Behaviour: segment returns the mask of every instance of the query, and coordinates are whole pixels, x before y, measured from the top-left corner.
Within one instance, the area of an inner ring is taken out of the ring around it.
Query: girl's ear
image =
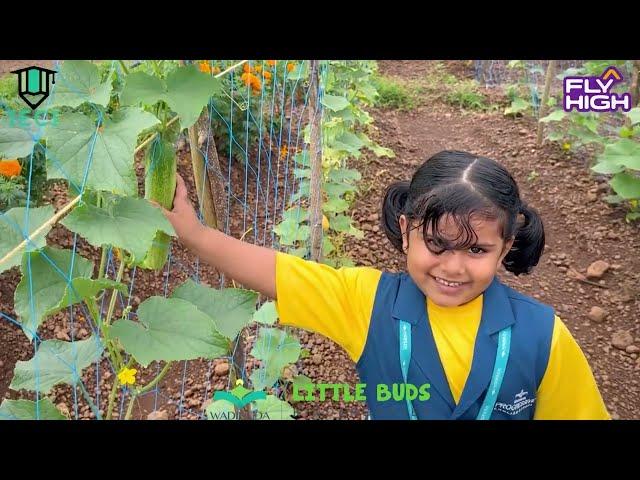
[[[515,240],[515,236],[512,236],[505,244],[503,248],[503,250],[498,262],[498,265],[500,265],[504,259],[511,249]]]
[[[408,247],[408,225],[409,223],[407,217],[403,214],[400,216],[399,223],[402,235],[403,250],[406,254]]]

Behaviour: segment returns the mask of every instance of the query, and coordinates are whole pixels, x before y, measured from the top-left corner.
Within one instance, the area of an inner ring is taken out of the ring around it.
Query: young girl
[[[183,179],[179,176],[173,211],[164,211],[184,245],[206,261],[245,286],[276,299],[281,324],[290,325],[320,333],[342,346],[356,364],[372,419],[610,419],[585,356],[561,320],[550,307],[501,283],[495,274],[501,264],[514,275],[527,274],[539,261],[545,242],[543,224],[538,214],[521,200],[517,183],[501,165],[490,159],[456,151],[443,151],[426,160],[410,181],[390,185],[383,201],[382,223],[393,246],[407,255],[407,273],[393,274],[366,267],[336,269],[240,241],[201,224],[189,200]]]

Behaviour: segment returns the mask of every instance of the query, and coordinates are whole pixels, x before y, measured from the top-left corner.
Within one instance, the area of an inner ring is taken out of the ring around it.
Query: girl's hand
[[[172,211],[167,210],[156,202],[152,201],[154,205],[162,209],[163,213],[172,225],[182,243],[189,247],[205,227],[201,224],[195,211],[188,197],[188,192],[183,178],[177,173],[177,182]]]

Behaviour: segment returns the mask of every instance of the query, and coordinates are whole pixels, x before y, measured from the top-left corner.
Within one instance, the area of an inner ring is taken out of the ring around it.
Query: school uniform
[[[460,307],[443,307],[435,304],[425,296],[407,273],[389,273],[366,267],[343,268],[337,269],[279,252],[276,257],[277,308],[281,324],[298,327],[321,334],[343,347],[354,362],[364,388],[372,419],[457,419],[610,419],[587,360],[565,325],[551,307],[522,294],[502,283],[496,276],[484,293]],[[409,384],[429,392],[409,402],[402,395],[402,384]],[[391,392],[395,383],[397,396],[379,395],[378,385],[386,385]],[[401,358],[405,359],[406,382],[403,374]]]

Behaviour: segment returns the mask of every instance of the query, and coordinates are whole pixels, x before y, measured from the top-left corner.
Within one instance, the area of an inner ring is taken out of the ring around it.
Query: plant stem
[[[143,394],[154,388],[156,384],[160,382],[162,379],[168,372],[173,362],[167,362],[163,368],[153,380],[151,380],[148,384],[137,391],[137,395]]]
[[[117,289],[114,288],[111,297],[106,319],[105,320],[105,325],[109,327],[115,306],[117,294]],[[115,281],[119,283],[121,280],[123,275],[125,264],[125,259],[123,253]]]
[[[119,62],[122,68],[124,73],[127,75],[129,74],[129,70],[127,66],[126,65],[123,60],[119,60]]]
[[[89,405],[94,414],[98,420],[102,420],[102,418],[99,411],[93,402],[84,385],[81,379],[78,383],[80,387],[83,396]]]
[[[106,420],[111,420],[112,416],[113,409],[115,402],[115,398],[118,386],[119,386],[119,381],[116,374],[109,397],[107,413],[106,418]]]

